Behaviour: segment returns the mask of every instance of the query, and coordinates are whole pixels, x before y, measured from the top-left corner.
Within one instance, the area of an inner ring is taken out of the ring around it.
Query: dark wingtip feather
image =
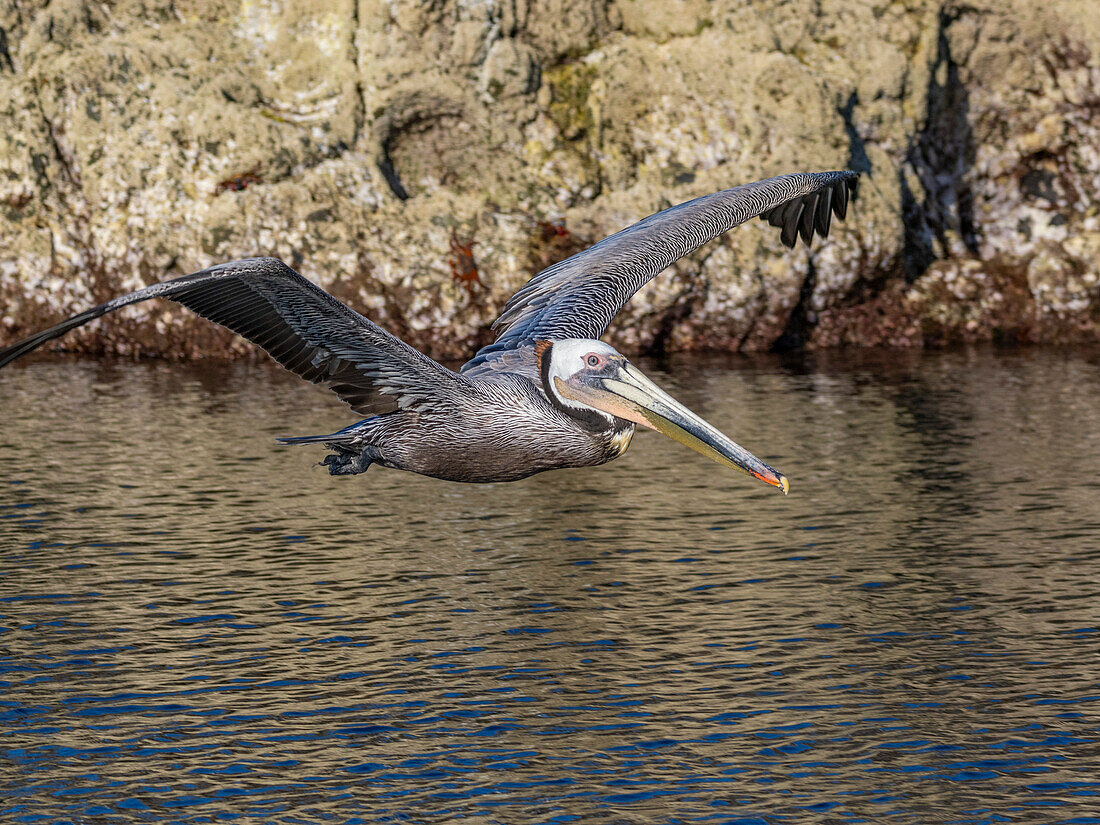
[[[833,210],[839,220],[845,220],[847,211],[849,187],[845,184],[834,188],[835,196],[833,202]]]
[[[781,227],[783,223],[782,218],[782,205],[768,210],[761,214],[760,218],[774,227]]]
[[[105,305],[100,305],[27,338],[0,350],[0,368],[29,353],[51,340],[60,337],[69,331],[105,314],[107,310]]]
[[[761,214],[761,218],[773,226],[781,228],[780,242],[792,249],[800,236],[805,244],[810,245],[816,232],[823,238],[829,235],[833,213],[840,220],[845,219],[849,201],[855,201],[860,173],[851,171],[824,173],[817,177],[819,181],[824,178],[820,188],[774,207]]]
[[[17,359],[27,351],[23,349],[25,342],[18,342],[18,343],[0,350],[0,368]]]
[[[804,243],[809,246],[812,241],[814,233],[815,218],[819,196],[818,192],[806,196],[800,220],[800,234]]]
[[[820,194],[815,212],[815,227],[817,231],[823,238],[827,238],[830,230],[832,211],[831,213],[832,188],[826,188]]]
[[[781,234],[781,240],[783,244],[789,248],[793,248],[797,239],[798,228],[803,209],[803,204],[801,200],[795,200],[788,203],[784,209],[783,214],[783,228]]]

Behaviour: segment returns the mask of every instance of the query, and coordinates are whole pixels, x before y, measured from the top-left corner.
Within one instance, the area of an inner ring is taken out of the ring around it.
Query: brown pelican
[[[859,174],[842,171],[783,175],[704,196],[661,211],[540,272],[510,298],[495,324],[502,333],[456,372],[435,362],[346,306],[275,258],[254,258],[227,263],[147,287],[95,307],[0,351],[1,367],[66,332],[114,310],[155,297],[168,298],[256,343],[286,368],[312,382],[328,386],[364,419],[334,434],[280,439],[285,443],[321,443],[334,452],[322,461],[333,475],[362,473],[373,463],[448,480],[470,482],[514,481],[550,469],[601,465],[623,454],[637,425],[652,428],[722,464],[745,472],[787,493],[789,480],[663,392],[616,350],[598,340],[616,313],[641,286],[682,256],[756,215],[781,229],[781,242],[792,248],[799,234],[808,245],[815,231],[827,236],[832,213],[843,220]]]

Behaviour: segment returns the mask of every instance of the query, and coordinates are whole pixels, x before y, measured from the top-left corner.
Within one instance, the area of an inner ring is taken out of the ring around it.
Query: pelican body
[[[321,443],[333,451],[322,462],[333,475],[359,474],[375,464],[456,482],[511,482],[546,470],[601,465],[625,453],[637,425],[651,428],[724,465],[745,472],[787,494],[788,479],[662,391],[614,348],[598,340],[616,313],[639,288],[678,259],[751,217],[761,217],[780,230],[781,241],[791,248],[799,234],[808,245],[815,231],[827,237],[832,214],[843,219],[859,178],[853,171],[785,175],[712,194],[666,209],[537,274],[509,300],[495,326],[503,330],[495,342],[483,348],[457,372],[438,364],[360,315],[273,257],[234,261],[141,289],[93,308],[0,351],[0,367],[75,328],[116,309],[156,297],[171,299],[259,345],[283,366],[311,382],[326,385],[365,419],[336,433],[280,439],[284,444]]]

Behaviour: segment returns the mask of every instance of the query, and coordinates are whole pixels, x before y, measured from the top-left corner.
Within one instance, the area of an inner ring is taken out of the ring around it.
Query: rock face
[[[538,269],[673,202],[782,172],[850,167],[866,172],[856,209],[825,243],[789,254],[762,224],[741,228],[680,263],[638,295],[614,324],[608,339],[627,350],[728,349],[1012,339],[1055,341],[1097,338],[1100,307],[1100,21],[1093,0],[972,0],[966,3],[929,0],[537,0],[0,0],[0,343],[122,292],[238,256],[275,254],[385,327],[439,357],[461,357],[491,338],[488,327],[506,298]],[[70,348],[186,356],[243,352],[250,347],[169,303],[143,304],[64,340]]]

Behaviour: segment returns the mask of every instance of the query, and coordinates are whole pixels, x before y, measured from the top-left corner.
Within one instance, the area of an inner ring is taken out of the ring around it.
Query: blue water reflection
[[[682,359],[646,366],[690,405],[793,478],[786,500],[653,435],[640,434],[627,457],[602,469],[551,473],[511,485],[459,486],[376,469],[357,479],[330,479],[307,450],[274,448],[271,437],[341,425],[342,413],[324,394],[261,366],[201,367],[46,359],[0,373],[1,578],[0,822],[412,822],[461,820],[496,823],[1099,822],[1100,645],[1100,360],[1090,351],[991,351],[781,359]]]

